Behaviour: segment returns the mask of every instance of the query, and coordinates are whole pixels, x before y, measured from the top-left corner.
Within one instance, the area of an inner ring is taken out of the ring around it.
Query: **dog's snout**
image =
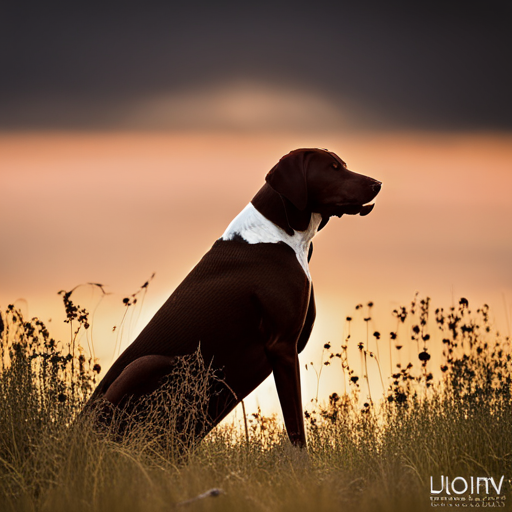
[[[381,190],[382,182],[375,180],[375,184],[374,182],[371,187],[374,192],[377,193]]]

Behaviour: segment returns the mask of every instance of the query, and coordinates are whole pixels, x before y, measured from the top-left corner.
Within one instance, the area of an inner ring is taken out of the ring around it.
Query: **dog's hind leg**
[[[176,358],[167,356],[157,355],[148,355],[137,359],[125,367],[121,373],[108,388],[102,397],[113,405],[119,405],[123,399],[136,399],[153,392],[162,384],[162,379],[171,372]]]

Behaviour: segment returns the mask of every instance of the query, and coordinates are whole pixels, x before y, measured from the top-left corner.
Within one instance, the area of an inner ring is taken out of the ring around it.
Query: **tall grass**
[[[392,312],[396,327],[386,338],[371,328],[372,303],[362,317],[364,334],[356,339],[352,327],[356,320],[349,316],[347,337],[339,347],[326,343],[320,368],[338,362],[344,385],[331,394],[327,403],[314,402],[305,414],[309,448],[307,453],[291,446],[279,420],[256,412],[249,415],[247,432],[236,423],[219,424],[199,445],[180,439],[175,422],[191,421],[189,431],[202,424],[210,377],[200,360],[184,361],[180,370],[182,389],[164,389],[156,396],[145,423],[128,430],[122,439],[95,432],[87,417],[76,420],[94,386],[100,366],[78,346],[79,332],[88,328],[88,312],[72,303],[72,292],[62,293],[70,329],[70,342],[62,344],[53,340],[41,320],[27,320],[11,305],[0,317],[0,510],[55,511],[155,511],[175,509],[274,511],[300,510],[403,511],[431,509],[430,477],[506,477],[501,496],[487,496],[488,501],[477,502],[482,496],[465,496],[465,505],[511,505],[510,480],[512,474],[511,341],[498,335],[490,325],[487,305],[472,314],[465,298],[455,308],[432,310],[427,298]],[[384,390],[381,397],[370,395],[368,364],[375,360]],[[350,367],[349,350],[360,352],[360,371]],[[442,350],[441,363],[434,368],[432,354]],[[411,345],[412,360],[404,361],[404,347]],[[390,376],[381,374],[384,367],[392,367]],[[167,423],[158,420],[166,407]]]

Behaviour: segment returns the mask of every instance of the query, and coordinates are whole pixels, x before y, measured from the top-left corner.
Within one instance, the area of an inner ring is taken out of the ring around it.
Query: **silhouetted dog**
[[[306,443],[302,409],[298,355],[306,345],[315,319],[315,304],[308,263],[312,253],[312,238],[328,221],[331,216],[366,215],[374,208],[369,202],[380,192],[381,182],[348,170],[346,164],[334,153],[320,149],[298,149],[284,156],[266,176],[266,182],[247,206],[231,223],[223,235],[177,288],[133,343],[124,351],[99,384],[90,401],[92,405],[101,398],[120,408],[129,401],[148,394],[157,389],[166,375],[171,375],[177,357],[194,353],[199,348],[205,363],[221,372],[224,384],[208,398],[208,426],[201,430],[201,436],[222,420],[237,404],[273,372],[288,435],[293,444],[304,447]]]

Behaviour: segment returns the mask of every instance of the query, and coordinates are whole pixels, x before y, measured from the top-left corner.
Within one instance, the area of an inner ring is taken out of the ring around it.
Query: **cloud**
[[[29,0],[29,4],[12,2],[2,13],[3,28],[0,32],[0,65],[3,72],[0,84],[0,130],[23,129],[100,129],[137,128],[136,119],[148,126],[179,127],[178,119],[187,126],[263,126],[343,125],[366,122],[366,129],[512,130],[511,69],[512,33],[509,26],[512,9],[509,2],[498,2],[491,8],[468,4],[462,9],[447,4],[394,2],[336,3],[321,2],[312,9],[306,3],[259,2],[250,4],[205,2],[183,3],[158,1],[147,4],[128,2],[119,7],[92,0],[85,5],[69,2],[64,9],[50,9],[47,4]],[[280,94],[276,113],[270,99]],[[231,94],[224,111],[218,112],[226,97]],[[239,96],[244,106],[232,107]],[[244,94],[253,98],[248,104],[243,98]],[[290,106],[294,97],[298,104]]]
[[[204,87],[191,88],[163,95],[156,95],[140,100],[128,107],[122,123],[127,126],[135,126],[149,128],[173,128],[197,130],[204,130],[281,131],[322,130],[341,129],[361,124],[368,116],[360,106],[350,101],[341,102],[308,90],[245,80],[236,80]]]

